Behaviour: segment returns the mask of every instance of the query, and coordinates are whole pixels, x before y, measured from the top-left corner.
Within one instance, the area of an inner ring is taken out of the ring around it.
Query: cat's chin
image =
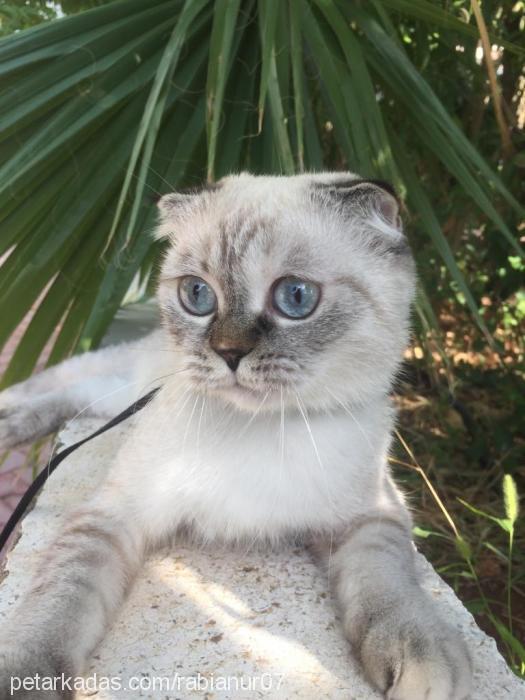
[[[265,412],[273,410],[280,405],[280,391],[278,386],[251,386],[243,382],[235,381],[234,383],[217,386],[212,388],[208,387],[208,392],[215,395],[223,402],[244,412],[253,413]]]
[[[253,412],[260,410],[268,401],[270,392],[266,389],[253,388],[239,383],[234,384],[217,389],[215,393],[223,400],[232,405],[244,411]]]
[[[297,411],[299,403],[308,411],[324,410],[328,408],[337,408],[342,400],[335,400],[332,395],[325,393],[323,396],[322,390],[314,386],[309,387],[306,383],[299,385],[283,380],[255,386],[238,380],[233,380],[232,382],[206,387],[206,393],[216,396],[221,401],[226,404],[248,413],[280,413],[282,409]]]

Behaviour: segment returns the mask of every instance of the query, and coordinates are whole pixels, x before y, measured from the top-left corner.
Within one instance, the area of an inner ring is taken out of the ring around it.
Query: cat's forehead
[[[350,172],[338,173],[320,172],[322,173],[308,173],[291,176],[274,176],[254,175],[247,173],[226,176],[213,185],[206,186],[207,192],[213,195],[213,199],[217,206],[225,211],[257,212],[262,216],[285,216],[289,209],[307,205],[315,200],[315,195],[321,193],[326,187],[346,185],[360,181],[360,177]]]
[[[186,193],[174,193],[163,198],[161,205],[161,225],[158,233],[172,242],[165,264],[176,268],[182,274],[200,270],[218,275],[242,268],[243,275],[272,267],[274,271],[281,268],[288,272],[322,271],[329,267],[343,270],[363,255],[375,257],[387,251],[404,250],[406,245],[403,235],[396,227],[397,207],[395,196],[375,181],[362,180],[350,173],[331,173],[309,174],[289,177],[269,176],[243,174],[225,177],[217,183]]]
[[[318,267],[323,255],[315,252],[316,244],[315,238],[308,229],[301,227],[297,221],[273,212],[265,213],[248,208],[239,208],[219,215],[216,211],[213,216],[203,216],[193,233],[189,231],[180,236],[169,257],[180,274],[208,273],[219,279],[248,277],[254,280],[260,276],[264,277],[277,271],[302,272]]]
[[[340,174],[286,176],[255,176],[243,173],[239,175],[227,176],[216,183],[191,192],[189,197],[174,194],[173,208],[164,211],[162,227],[174,242],[189,243],[196,247],[205,245],[208,250],[227,247],[240,248],[243,252],[253,242],[268,251],[276,238],[281,246],[294,245],[300,237],[304,242],[315,237],[321,223],[329,227],[329,217],[326,212],[319,211],[316,195],[322,193],[323,186],[334,179],[341,179]]]
[[[272,219],[284,223],[292,217],[299,219],[326,191],[327,187],[345,183],[358,182],[359,178],[351,173],[324,173],[289,176],[264,176],[242,173],[224,177],[216,183],[206,184],[184,193],[174,193],[163,197],[160,204],[161,218],[158,235],[172,238],[191,233],[196,226],[212,230],[217,221],[241,222],[245,219]],[[232,231],[236,228],[230,225]]]
[[[289,207],[293,207],[303,200],[313,183],[312,179],[305,176],[286,177],[272,176],[255,176],[244,174],[228,176],[218,182],[215,190],[216,198],[224,208],[231,211],[235,210],[244,211],[252,210],[262,216],[282,216]]]
[[[288,178],[239,175],[224,178],[214,185],[206,187],[200,196],[196,197],[188,222],[191,226],[190,218],[194,219],[193,224],[199,223],[207,234],[213,237],[219,227],[233,242],[249,229],[253,237],[254,232],[285,226],[292,218],[299,219],[310,195],[308,183],[305,179],[292,177]],[[184,226],[179,231],[184,234]]]
[[[256,197],[251,197],[243,188],[242,197],[232,198],[216,193],[201,205],[201,209],[181,224],[169,257],[181,274],[199,271],[211,274],[217,278],[249,276],[253,279],[280,271],[285,272],[305,272],[317,270],[327,256],[331,258],[326,239],[326,223],[323,217],[307,211],[305,205],[298,205],[289,192],[271,200],[262,197],[259,188]]]

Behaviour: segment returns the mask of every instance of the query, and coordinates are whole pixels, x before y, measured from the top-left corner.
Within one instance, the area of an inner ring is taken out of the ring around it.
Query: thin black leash
[[[1,551],[34,497],[39,491],[56,468],[67,456],[87,442],[93,439],[107,431],[142,409],[148,404],[158,391],[159,386],[142,397],[89,436],[69,446],[54,456],[49,462],[48,466],[41,471],[27,489],[0,534],[0,551]]]

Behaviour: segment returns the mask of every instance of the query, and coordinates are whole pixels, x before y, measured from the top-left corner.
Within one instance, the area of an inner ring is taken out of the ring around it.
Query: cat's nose
[[[236,371],[239,365],[242,358],[251,351],[239,348],[230,348],[214,347],[215,352],[223,358],[229,368],[234,372]]]

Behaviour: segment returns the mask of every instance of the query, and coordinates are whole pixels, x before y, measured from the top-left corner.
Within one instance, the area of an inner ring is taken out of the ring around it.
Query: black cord
[[[46,468],[41,471],[27,489],[0,534],[0,551],[1,551],[34,497],[39,491],[56,468],[67,456],[82,445],[105,432],[140,410],[149,403],[157,392],[159,388],[157,387],[141,398],[96,431],[87,437],[67,447],[52,458]]]

